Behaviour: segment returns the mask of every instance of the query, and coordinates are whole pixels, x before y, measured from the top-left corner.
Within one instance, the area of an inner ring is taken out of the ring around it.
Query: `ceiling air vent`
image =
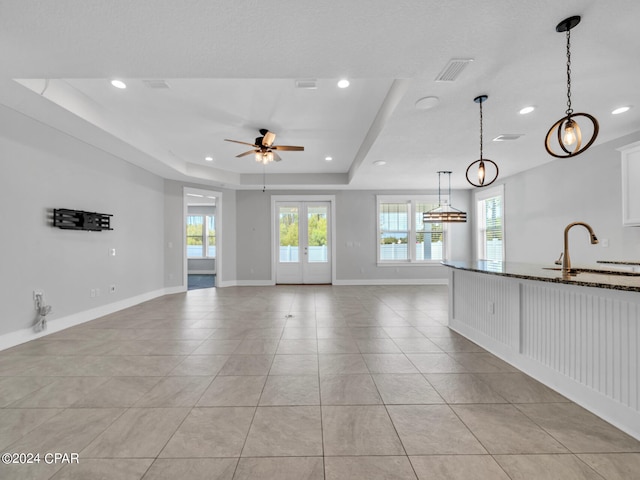
[[[516,140],[523,136],[525,134],[501,134],[494,138],[493,141],[498,142],[505,141],[509,141]]]
[[[435,79],[436,82],[451,82],[455,81],[467,65],[473,61],[473,59],[451,59],[449,62]]]
[[[153,80],[143,80],[143,82],[148,88],[157,89],[166,89],[170,88],[168,84],[165,80],[157,79]]]
[[[300,79],[295,81],[295,84],[296,88],[303,89],[317,89],[317,81],[314,79]]]

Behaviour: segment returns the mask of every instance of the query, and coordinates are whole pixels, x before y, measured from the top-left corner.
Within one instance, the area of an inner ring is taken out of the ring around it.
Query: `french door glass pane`
[[[295,263],[299,262],[299,216],[298,207],[292,206],[281,206],[279,209],[279,226],[280,250],[279,261],[285,263]]]
[[[308,248],[308,262],[313,263],[323,263],[328,261],[327,248],[327,206],[309,206],[307,210]]]

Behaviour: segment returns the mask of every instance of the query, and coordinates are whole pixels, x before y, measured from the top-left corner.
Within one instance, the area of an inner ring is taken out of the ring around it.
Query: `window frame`
[[[480,257],[486,256],[486,224],[484,212],[484,204],[486,200],[497,197],[501,197],[501,210],[502,256],[501,262],[506,262],[505,211],[505,205],[504,184],[480,190],[474,194],[475,212],[475,223],[474,227],[475,247],[475,252],[476,260],[488,260]]]
[[[376,254],[376,262],[377,266],[430,266],[441,265],[441,262],[446,259],[450,248],[450,237],[447,223],[442,223],[442,233],[443,237],[442,250],[442,259],[417,260],[416,241],[417,235],[423,231],[417,229],[415,224],[414,226],[417,210],[417,204],[425,203],[432,204],[435,209],[438,205],[438,195],[376,195],[376,209],[375,213],[376,231],[376,238],[375,242]],[[400,203],[408,204],[407,234],[408,258],[405,260],[384,260],[380,258],[380,239],[383,232],[380,223],[381,204]],[[448,202],[448,195],[441,196],[442,205]]]
[[[209,225],[209,219],[212,219],[214,227],[213,232],[214,243],[217,243],[217,238],[215,225],[216,219],[216,214],[203,214],[197,213],[191,214],[187,213],[185,225],[189,226],[189,217],[201,217],[203,227],[201,236],[202,244],[201,256],[189,256],[187,247],[187,259],[215,259],[217,256],[217,249],[216,251],[216,255],[212,256],[208,255],[210,246],[209,241],[210,232]],[[197,236],[185,234],[185,241],[188,248],[189,246],[188,239]]]

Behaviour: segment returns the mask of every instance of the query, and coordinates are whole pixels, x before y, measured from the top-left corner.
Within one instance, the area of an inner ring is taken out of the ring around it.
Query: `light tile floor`
[[[627,480],[640,478],[640,443],[446,328],[447,289],[439,286],[277,286],[197,290],[160,298],[94,321],[0,352],[0,452],[79,453],[80,464],[0,465],[1,479],[107,479],[364,480],[507,480],[588,479]]]

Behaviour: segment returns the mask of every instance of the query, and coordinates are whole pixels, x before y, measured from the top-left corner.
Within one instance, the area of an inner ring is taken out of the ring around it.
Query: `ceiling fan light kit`
[[[581,16],[572,16],[559,23],[555,28],[558,33],[566,32],[567,44],[566,50],[567,64],[567,105],[566,116],[562,118],[552,125],[547,134],[545,140],[545,149],[551,155],[557,158],[567,158],[578,155],[588,149],[594,142],[599,132],[599,124],[595,117],[587,113],[574,113],[571,104],[571,64],[570,41],[570,30],[580,23]],[[578,123],[574,118],[580,117],[589,121],[592,125],[592,135],[583,147],[582,143],[582,132]],[[557,153],[552,146],[554,142],[554,136],[561,151]]]
[[[224,140],[231,142],[250,146],[255,148],[237,155],[236,158],[240,158],[253,153],[256,161],[265,165],[272,162],[278,162],[282,160],[280,156],[275,152],[276,150],[285,151],[304,151],[304,147],[300,146],[272,145],[276,138],[276,134],[266,129],[260,129],[259,131],[262,136],[256,138],[254,144],[246,142],[228,139]]]
[[[483,115],[482,104],[488,99],[488,95],[481,95],[474,98],[474,102],[478,103],[480,108],[480,158],[468,165],[466,172],[466,178],[468,182],[475,187],[485,187],[495,182],[498,177],[499,171],[498,165],[492,160],[483,158]],[[469,176],[470,170],[477,164],[478,169],[477,172],[477,183],[471,180]],[[495,171],[495,175],[490,176],[491,180],[487,182],[487,166],[491,166]]]

